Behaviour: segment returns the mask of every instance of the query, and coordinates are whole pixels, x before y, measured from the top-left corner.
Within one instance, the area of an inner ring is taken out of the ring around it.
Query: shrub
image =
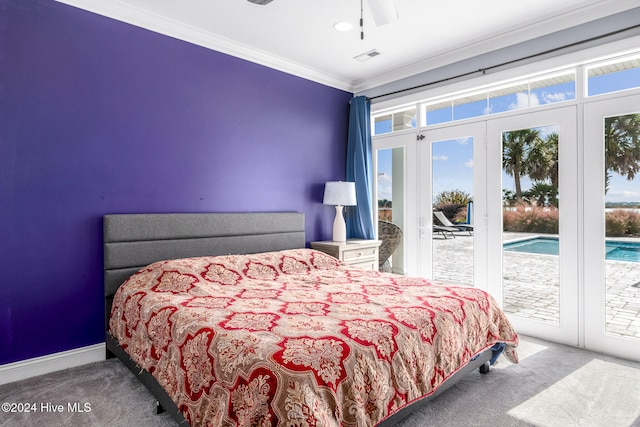
[[[460,190],[449,190],[447,191],[442,191],[435,197],[434,202],[434,206],[445,205],[457,205],[466,206],[469,201],[471,201],[471,196],[468,194]]]
[[[542,208],[535,206],[524,204],[520,204],[514,209],[503,211],[503,231],[554,234],[559,232],[558,224],[559,212],[557,208]],[[624,209],[616,209],[606,214],[606,237],[631,237],[640,236],[640,213],[632,210]]]
[[[537,181],[530,189],[523,194],[523,198],[532,204],[536,204],[539,206],[553,206],[558,207],[558,190],[556,186]]]
[[[460,190],[449,190],[440,192],[435,198],[433,207],[434,211],[441,211],[452,222],[466,222],[466,208],[468,203],[472,200],[470,195]],[[438,223],[434,215],[434,223]]]
[[[457,223],[466,223],[467,219],[467,207],[465,204],[465,206],[458,210],[458,211],[454,217],[452,222]]]
[[[379,209],[378,212],[378,219],[380,220],[392,222],[392,210],[390,209]]]
[[[640,214],[634,211],[625,209],[616,209],[606,214],[606,237],[631,237],[640,235]]]
[[[542,208],[535,206],[520,204],[513,210],[508,210],[503,212],[503,227],[504,231],[513,232],[522,232],[552,234],[558,234],[559,228],[559,220],[558,209],[554,208]]]

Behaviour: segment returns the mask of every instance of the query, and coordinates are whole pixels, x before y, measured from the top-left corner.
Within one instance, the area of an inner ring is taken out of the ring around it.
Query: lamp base
[[[333,225],[333,241],[338,242],[346,242],[346,225],[345,220],[343,214],[343,206],[339,205],[335,205],[336,213]]]

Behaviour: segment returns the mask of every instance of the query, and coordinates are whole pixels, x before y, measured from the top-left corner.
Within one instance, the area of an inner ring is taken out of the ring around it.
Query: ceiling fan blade
[[[378,26],[384,25],[396,21],[399,17],[395,5],[394,0],[367,0],[375,23]]]

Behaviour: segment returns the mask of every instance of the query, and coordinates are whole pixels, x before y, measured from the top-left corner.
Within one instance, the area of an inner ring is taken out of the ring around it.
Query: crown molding
[[[580,8],[572,8],[551,18],[542,19],[525,26],[514,27],[510,30],[442,51],[436,54],[352,81],[338,76],[325,73],[304,65],[199,29],[157,14],[151,13],[118,0],[55,0],[59,2],[94,13],[239,58],[328,86],[353,93],[357,93],[387,84],[460,61],[586,23],[637,7],[637,0],[595,0]]]
[[[351,92],[352,82],[334,75],[327,74],[294,61],[291,61],[220,36],[199,29],[157,14],[146,11],[117,0],[55,0],[61,3],[158,33],[226,54],[312,81],[341,90]]]

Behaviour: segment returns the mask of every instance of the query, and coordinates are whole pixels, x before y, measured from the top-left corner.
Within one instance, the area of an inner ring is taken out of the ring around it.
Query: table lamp
[[[343,214],[343,206],[356,206],[356,201],[355,182],[329,181],[325,185],[323,204],[335,206],[336,212],[333,227],[333,241],[340,242],[346,242],[346,226]]]

